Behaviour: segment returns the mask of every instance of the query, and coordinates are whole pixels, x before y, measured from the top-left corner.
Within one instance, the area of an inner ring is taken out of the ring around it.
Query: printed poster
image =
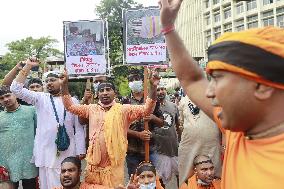
[[[124,56],[124,63],[129,64],[159,64],[166,63],[167,59],[167,50],[164,36],[161,32],[160,16],[160,10],[157,8],[146,8],[148,9],[132,10],[124,10],[124,44],[125,49]]]
[[[73,75],[78,76],[102,74],[106,73],[107,66],[107,62],[105,53],[106,51],[105,22],[102,20],[96,20],[92,21],[86,21],[68,22],[64,22],[64,40],[65,54],[66,68],[69,75]]]

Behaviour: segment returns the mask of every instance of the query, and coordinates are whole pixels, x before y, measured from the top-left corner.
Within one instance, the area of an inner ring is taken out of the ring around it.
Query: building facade
[[[245,1],[227,0],[199,0],[200,2],[193,0],[188,0],[183,2],[182,8],[177,21],[177,29],[189,50],[192,54],[194,58],[195,54],[203,54],[203,56],[206,60],[206,51],[213,41],[226,32],[232,32],[272,25],[273,26],[284,27],[284,0],[249,0]],[[192,15],[194,11],[190,11],[196,6],[201,11],[201,15],[198,13]],[[186,18],[198,18],[198,24],[192,24],[191,20]],[[195,26],[203,32],[201,34],[190,26]],[[188,22],[184,21],[188,19]],[[197,34],[199,36],[193,36]],[[201,44],[202,48],[199,48]]]

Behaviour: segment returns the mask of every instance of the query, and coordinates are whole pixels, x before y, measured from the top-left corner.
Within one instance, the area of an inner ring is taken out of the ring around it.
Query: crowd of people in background
[[[183,0],[160,0],[161,13],[160,17],[173,69],[182,86],[169,95],[165,84],[161,81],[157,70],[149,70],[148,85],[144,87],[144,76],[137,70],[132,70],[128,77],[128,81],[131,92],[127,97],[119,98],[117,87],[106,76],[93,78],[93,88],[86,87],[83,98],[77,99],[71,96],[68,87],[68,73],[55,71],[46,72],[42,79],[36,78],[27,79],[32,68],[40,65],[36,58],[29,58],[18,64],[6,75],[0,89],[0,103],[3,108],[0,112],[0,189],[17,189],[21,181],[23,189],[158,189],[167,188],[170,181],[176,179],[178,184],[170,187],[185,189],[206,189],[281,188],[283,184],[282,166],[284,165],[284,119],[283,115],[284,99],[284,29],[269,27],[224,34],[207,50],[209,59],[206,70],[207,74],[199,67],[187,51],[174,27],[175,20]]]

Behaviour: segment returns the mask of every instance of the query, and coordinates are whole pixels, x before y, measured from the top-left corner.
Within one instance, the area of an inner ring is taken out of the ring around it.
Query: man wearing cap
[[[22,87],[31,68],[39,64],[35,59],[28,59],[25,65],[11,85],[11,91],[19,98],[30,104],[34,105],[37,113],[37,126],[33,152],[35,165],[39,168],[39,173],[40,189],[50,189],[57,186],[60,186],[60,164],[63,159],[69,156],[73,156],[77,155],[82,157],[85,151],[84,128],[79,124],[77,116],[65,111],[61,97],[59,78],[59,72],[50,72],[46,74],[46,80],[45,80],[48,93],[31,91]],[[59,124],[65,126],[67,134],[70,140],[70,143],[66,151],[59,151],[55,142],[57,137],[58,126]]]
[[[284,30],[279,28],[269,27],[249,30],[233,33],[226,33],[214,42],[212,46],[208,48],[208,55],[209,61],[207,67],[207,71],[211,77],[210,82],[205,78],[201,70],[186,50],[181,39],[174,30],[174,23],[180,7],[182,0],[161,0],[161,22],[164,28],[164,32],[172,63],[174,70],[189,98],[210,117],[215,120],[222,129],[226,136],[226,148],[224,159],[222,177],[222,188],[238,189],[249,188],[282,188],[284,183],[283,179],[284,159],[284,115],[283,117],[284,105]]]
[[[91,188],[95,185],[95,188],[107,188],[105,187],[115,188],[124,183],[124,164],[127,147],[127,131],[129,126],[133,121],[146,116],[153,112],[156,102],[156,87],[159,80],[158,76],[153,75],[150,81],[150,86],[149,97],[146,101],[146,105],[131,105],[127,104],[123,105],[115,102],[115,88],[113,84],[109,82],[100,83],[98,87],[98,92],[99,100],[98,104],[82,105],[74,105],[70,97],[68,90],[68,79],[66,74],[62,81],[63,102],[67,110],[84,118],[89,118],[89,138],[90,140],[87,155],[87,164],[85,176],[85,183],[82,183],[81,188]]]

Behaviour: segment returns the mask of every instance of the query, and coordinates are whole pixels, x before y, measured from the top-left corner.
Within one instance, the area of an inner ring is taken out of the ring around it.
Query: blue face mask
[[[137,93],[144,91],[143,90],[143,82],[141,81],[131,81],[133,82],[129,82],[129,88],[130,88],[132,92]]]
[[[156,182],[148,184],[147,185],[143,184],[140,184],[140,189],[155,189],[156,187]]]

